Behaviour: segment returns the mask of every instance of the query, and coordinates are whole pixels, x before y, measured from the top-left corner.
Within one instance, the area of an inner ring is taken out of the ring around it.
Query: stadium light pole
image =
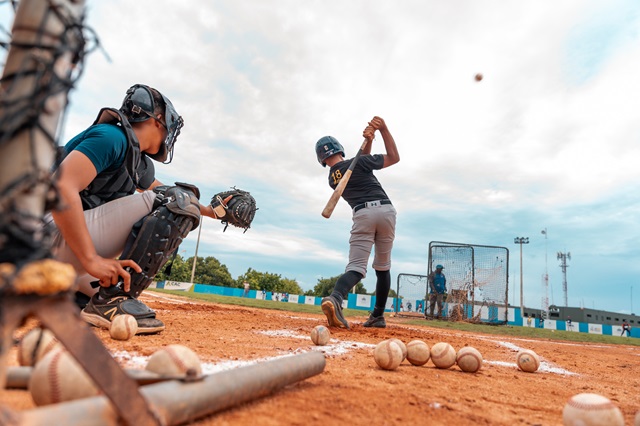
[[[530,243],[528,237],[514,237],[514,243],[520,245],[520,297],[521,317],[524,317],[524,312],[523,291],[523,252],[522,245]]]
[[[557,259],[561,261],[561,265],[560,266],[563,273],[563,282],[564,302],[564,306],[568,308],[568,296],[567,279],[566,275],[567,271],[567,260],[571,260],[571,256],[570,252],[557,252]]]

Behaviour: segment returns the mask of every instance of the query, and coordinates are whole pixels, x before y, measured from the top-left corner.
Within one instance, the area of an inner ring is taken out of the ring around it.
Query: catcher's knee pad
[[[154,211],[139,221],[133,228],[120,259],[124,260],[129,259],[134,260],[142,269],[141,274],[131,270],[131,283],[129,295],[136,298],[148,287],[159,270],[177,249],[188,233],[199,225],[200,213],[198,198],[199,192],[196,187],[185,184],[178,183],[174,187],[163,186],[153,189],[157,194]]]

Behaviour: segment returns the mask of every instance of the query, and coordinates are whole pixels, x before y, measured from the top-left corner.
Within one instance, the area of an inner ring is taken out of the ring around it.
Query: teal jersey
[[[110,171],[117,170],[124,162],[128,148],[128,144],[124,130],[117,126],[109,124],[98,124],[90,127],[70,140],[65,146],[65,150],[67,154],[74,150],[81,152],[87,156],[93,164],[98,174],[104,171]]]

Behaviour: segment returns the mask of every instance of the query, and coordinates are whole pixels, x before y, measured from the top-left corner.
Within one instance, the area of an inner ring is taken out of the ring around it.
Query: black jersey
[[[384,157],[380,154],[374,155],[362,155],[359,159],[353,171],[350,179],[344,191],[342,196],[349,204],[353,209],[356,205],[371,201],[380,200],[388,198],[380,183],[374,175],[372,170],[379,170],[383,168],[384,164]],[[331,167],[329,175],[329,184],[334,190],[337,185],[348,169],[351,163],[352,159],[348,159],[340,162]]]

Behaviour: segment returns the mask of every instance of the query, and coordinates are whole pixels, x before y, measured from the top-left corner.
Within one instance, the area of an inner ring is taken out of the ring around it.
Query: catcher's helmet
[[[343,146],[339,143],[337,139],[331,136],[325,136],[318,140],[316,144],[316,150],[317,158],[320,164],[326,167],[325,160],[330,157],[338,153],[342,153],[344,156],[344,150]]]
[[[159,152],[148,156],[157,161],[163,162],[168,164],[172,161],[174,146],[181,129],[184,125],[184,121],[177,113],[170,100],[163,95],[157,90],[141,84],[137,84],[128,89],[120,110],[127,118],[132,123],[142,122],[152,118],[157,120],[155,113],[157,106],[161,109],[164,107],[164,123],[162,123],[167,130],[167,136]],[[156,105],[156,100],[154,100],[154,91],[158,94],[164,105]]]

